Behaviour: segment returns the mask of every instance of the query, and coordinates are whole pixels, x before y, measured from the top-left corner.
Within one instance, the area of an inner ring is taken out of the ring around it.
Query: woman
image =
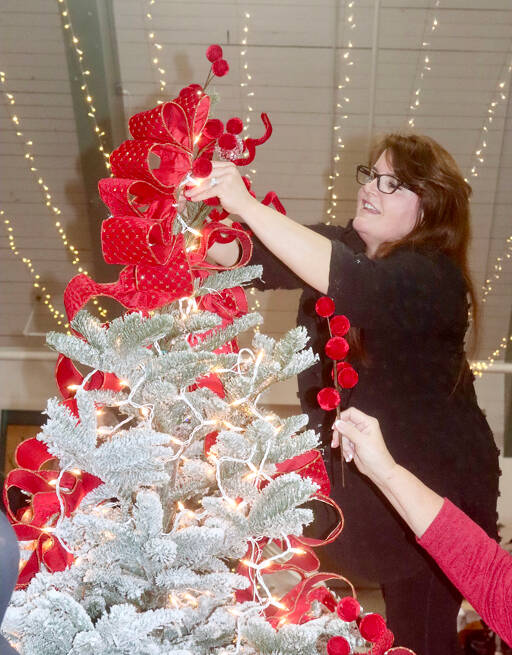
[[[239,215],[256,235],[252,263],[264,263],[264,288],[304,288],[297,321],[308,328],[315,351],[322,355],[327,336],[325,320],[315,316],[314,305],[320,294],[327,294],[335,300],[337,312],[346,314],[354,327],[350,357],[359,374],[359,383],[345,401],[376,417],[387,436],[389,449],[396,461],[413,472],[440,495],[449,497],[492,536],[496,538],[496,502],[498,490],[498,454],[488,425],[478,405],[464,351],[469,295],[474,319],[477,315],[475,297],[467,266],[470,190],[452,157],[438,144],[426,136],[389,134],[373,147],[368,167],[358,167],[359,191],[355,218],[347,228],[320,225],[307,228],[252,199],[233,164],[216,162],[211,177],[187,195],[196,202],[216,194],[227,211]],[[341,567],[344,572],[380,582],[385,599],[388,624],[399,643],[422,655],[450,655],[457,652],[456,619],[462,598],[420,548],[386,499],[353,467],[347,467],[345,489],[341,484],[337,451],[325,453],[333,485],[331,494],[343,509],[347,525],[340,539],[325,549],[323,568]],[[310,427],[320,431],[327,451],[334,417],[318,408],[315,395],[322,386],[331,385],[332,362],[322,356],[319,364],[299,376],[299,394],[303,410],[310,415]],[[233,264],[239,254],[234,244],[216,245],[211,254],[225,265]]]
[[[385,445],[378,421],[355,408],[351,407],[342,413],[334,425],[332,447],[337,448],[342,434],[343,455],[347,461],[354,461],[359,471],[368,477],[386,497],[414,533],[418,542],[435,560],[447,576],[491,628],[508,644],[512,644],[512,556],[486,535],[484,531],[447,499],[442,498],[426,486],[415,476],[394,461]]]

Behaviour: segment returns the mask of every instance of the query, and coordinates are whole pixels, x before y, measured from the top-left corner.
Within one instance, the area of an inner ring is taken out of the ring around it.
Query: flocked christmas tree
[[[340,600],[322,584],[334,575],[320,574],[310,540],[301,537],[304,527],[313,521],[313,512],[303,505],[316,497],[328,503],[328,484],[313,430],[305,430],[307,415],[281,419],[260,406],[261,394],[272,384],[295,376],[315,361],[304,328],[293,329],[278,341],[256,332],[251,347],[239,350],[235,337],[261,323],[260,315],[248,312],[243,286],[262,273],[259,266],[244,266],[250,256],[250,239],[240,226],[225,227],[219,202],[178,204],[182,188],[209,174],[213,156],[243,165],[254,159],[255,147],[271,136],[268,117],[261,115],[267,131],[262,139],[241,139],[241,120],[228,120],[226,132],[220,120],[208,119],[210,99],[205,86],[187,86],[176,99],[130,119],[131,138],[111,155],[113,178],[100,181],[100,192],[112,214],[101,229],[106,262],[126,264],[116,284],[99,284],[83,274],[72,279],[64,298],[73,334],[49,333],[47,343],[59,353],[56,375],[63,399],[50,398],[46,411],[48,419],[38,437],[24,442],[17,450],[18,469],[10,473],[3,493],[10,517],[25,549],[17,590],[2,629],[23,655],[133,655],[231,653],[314,654],[326,649],[332,655],[353,652],[389,653],[393,637],[378,614],[362,615],[353,595]],[[231,271],[208,263],[205,253],[215,240],[239,239],[241,259]],[[122,316],[104,324],[81,307],[100,293],[117,299],[128,309]],[[225,74],[228,68],[218,45],[207,49],[213,75]],[[273,573],[288,571],[286,589],[272,582]],[[283,209],[272,191],[264,199]]]

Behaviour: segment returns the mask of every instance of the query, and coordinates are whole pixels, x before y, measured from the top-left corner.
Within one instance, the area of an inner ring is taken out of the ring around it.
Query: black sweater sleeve
[[[259,290],[284,289],[302,289],[306,284],[303,280],[292,271],[280,260],[267,249],[257,237],[253,234],[252,238],[253,244],[253,252],[249,265],[259,264],[263,266],[263,271],[262,280],[256,280],[251,284]],[[338,226],[320,224],[307,226],[311,230],[332,240],[342,239],[349,228]]]

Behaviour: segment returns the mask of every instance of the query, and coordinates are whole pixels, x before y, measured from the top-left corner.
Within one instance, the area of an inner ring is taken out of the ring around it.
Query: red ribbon
[[[20,541],[33,541],[33,551],[29,558],[21,565],[17,588],[25,588],[43,564],[51,572],[63,570],[73,561],[73,556],[65,550],[62,544],[51,532],[56,523],[61,510],[56,491],[55,483],[61,472],[57,470],[46,470],[41,467],[48,463],[57,459],[49,453],[45,444],[32,437],[20,443],[15,452],[15,460],[18,467],[8,473],[3,491],[3,499],[8,517]],[[78,506],[85,495],[102,483],[97,477],[85,472],[76,475],[67,471],[62,474],[60,482],[60,494],[65,516],[69,516]],[[22,497],[27,500],[23,506],[18,507],[16,502]]]

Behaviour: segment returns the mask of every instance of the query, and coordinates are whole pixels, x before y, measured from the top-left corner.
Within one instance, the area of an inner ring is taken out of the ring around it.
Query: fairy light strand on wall
[[[21,255],[15,241],[14,229],[11,220],[7,218],[3,218],[6,212],[2,209],[0,213],[8,237],[9,247],[13,255],[19,259],[27,268],[33,280],[32,285],[42,295],[43,303],[59,326],[62,325],[67,329],[69,326],[64,313],[58,310],[53,303],[52,296],[41,281],[41,276],[36,271],[30,258]]]
[[[342,82],[337,84],[335,91],[336,97],[336,105],[334,109],[334,121],[335,123],[333,127],[335,142],[333,159],[331,167],[331,172],[327,189],[330,193],[329,205],[326,211],[327,217],[326,224],[330,224],[332,219],[335,218],[338,197],[335,190],[336,179],[340,176],[339,165],[341,158],[341,154],[345,146],[341,130],[341,121],[348,119],[348,114],[346,114],[346,105],[350,103],[350,98],[347,94],[347,88],[351,81],[346,69]],[[352,0],[346,4],[345,13],[345,26],[349,32],[356,28],[353,11],[354,1]],[[353,66],[354,64],[351,53],[353,46],[350,37],[346,47],[341,50],[341,62],[345,68]]]
[[[110,175],[110,170],[109,153],[105,146],[103,139],[105,133],[99,126],[96,117],[96,109],[93,103],[93,98],[89,88],[88,79],[91,74],[90,70],[84,66],[84,53],[80,46],[80,41],[75,32],[72,23],[69,8],[66,0],[57,0],[58,7],[64,30],[69,33],[70,44],[75,53],[81,77],[81,83],[80,88],[84,102],[87,107],[87,114],[92,122],[92,127],[98,142],[98,150],[103,160],[103,164]]]
[[[163,45],[159,43],[154,29],[152,9],[156,2],[156,0],[148,0],[146,9],[144,12],[144,20],[149,44],[151,65],[157,74],[159,85],[159,95],[165,98],[159,97],[157,101],[158,104],[163,104],[165,100],[166,89],[167,83],[165,79],[166,70],[162,66],[161,60]]]
[[[421,47],[423,53],[421,57],[423,63],[421,71],[415,75],[414,92],[409,106],[410,112],[416,112],[420,105],[420,100],[422,92],[422,86],[424,78],[431,70],[431,62],[430,57],[427,51],[431,44],[429,40],[430,36],[436,31],[439,23],[437,16],[435,14],[435,10],[439,8],[440,0],[436,0],[434,7],[434,15],[431,22],[429,30],[424,30]],[[414,115],[411,114],[408,121],[408,125],[411,127],[415,127],[415,120]]]
[[[254,109],[253,105],[255,94],[251,87],[252,76],[250,72],[247,54],[251,14],[244,10],[244,16],[242,32],[240,56],[242,73],[245,78],[245,81],[240,82],[240,87],[244,90],[246,98],[246,105],[247,109],[243,117],[244,127],[243,129],[248,133],[251,121],[251,116]],[[257,172],[255,168],[251,168],[246,175],[251,180],[251,174],[254,176]]]
[[[69,238],[64,229],[60,220],[55,220],[55,218],[61,215],[62,211],[52,200],[52,195],[49,187],[46,183],[39,169],[36,165],[36,161],[33,151],[34,142],[30,139],[27,139],[21,129],[21,121],[18,115],[12,111],[11,107],[16,104],[15,95],[11,92],[4,90],[3,92],[8,101],[7,110],[11,120],[16,129],[16,136],[24,142],[24,155],[23,157],[27,164],[30,172],[36,180],[43,196],[45,206],[54,222],[54,226],[58,233],[64,245],[71,256],[71,264],[76,267],[80,273],[88,274],[88,272],[80,263],[80,254],[77,248],[71,244]],[[0,70],[0,84],[6,89],[6,73]],[[98,310],[103,317],[106,316],[106,310],[98,305]]]

